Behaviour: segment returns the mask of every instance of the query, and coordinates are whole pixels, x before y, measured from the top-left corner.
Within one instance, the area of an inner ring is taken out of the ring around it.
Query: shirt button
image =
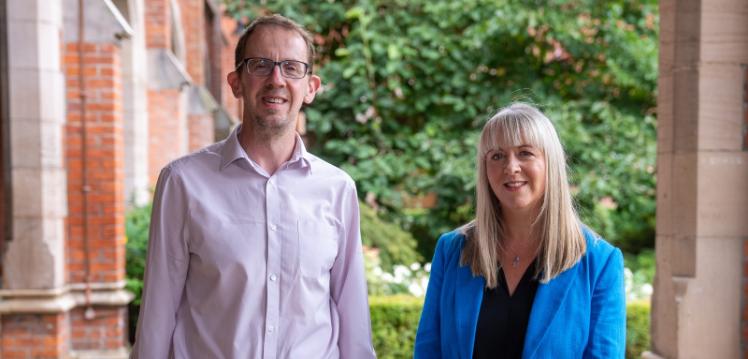
[[[267,332],[269,333],[273,333],[275,328],[273,327],[275,326],[270,325],[269,327],[268,325]]]
[[[275,224],[270,224],[270,230],[272,231],[276,231],[277,227]]]
[[[271,274],[269,278],[270,278],[271,281],[276,281],[277,277],[275,274]]]

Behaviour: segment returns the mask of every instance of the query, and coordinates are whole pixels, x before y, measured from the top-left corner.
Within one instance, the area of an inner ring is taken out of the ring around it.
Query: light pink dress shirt
[[[298,135],[292,157],[271,176],[247,156],[237,139],[238,128],[225,140],[170,163],[161,171],[154,198],[144,287],[133,358],[336,358],[355,359],[374,358],[359,226],[359,212],[355,184],[345,172],[308,153]]]

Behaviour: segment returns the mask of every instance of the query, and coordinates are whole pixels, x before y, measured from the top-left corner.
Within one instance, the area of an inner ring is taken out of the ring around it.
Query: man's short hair
[[[314,60],[316,53],[312,35],[305,29],[296,22],[281,15],[275,14],[274,15],[264,16],[254,19],[244,31],[238,40],[235,52],[235,68],[244,60],[244,55],[248,40],[253,32],[260,26],[276,26],[288,30],[297,32],[303,39],[307,45],[308,61],[311,73],[313,66]]]

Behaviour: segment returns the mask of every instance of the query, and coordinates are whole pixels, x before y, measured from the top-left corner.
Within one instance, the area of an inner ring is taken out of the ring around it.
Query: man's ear
[[[308,84],[308,92],[304,98],[304,103],[308,104],[312,103],[315,97],[316,93],[320,88],[321,84],[321,78],[316,75],[311,75]]]
[[[227,74],[227,81],[233,93],[234,97],[238,99],[242,97],[242,90],[240,74],[236,71],[233,71]]]

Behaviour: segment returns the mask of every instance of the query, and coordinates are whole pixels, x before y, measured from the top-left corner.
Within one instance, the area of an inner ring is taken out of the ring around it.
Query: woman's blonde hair
[[[579,219],[574,208],[569,186],[564,151],[556,131],[550,120],[535,107],[524,103],[514,103],[496,113],[483,127],[477,153],[476,218],[461,228],[467,239],[461,255],[461,264],[470,266],[472,274],[484,276],[487,288],[496,288],[498,280],[498,259],[505,236],[500,203],[490,187],[486,172],[485,157],[489,151],[496,150],[501,146],[518,146],[524,144],[532,145],[543,152],[546,163],[546,184],[540,212],[533,222],[531,231],[539,240],[539,248],[535,271],[535,275],[544,283],[576,264],[585,252],[586,246]]]

